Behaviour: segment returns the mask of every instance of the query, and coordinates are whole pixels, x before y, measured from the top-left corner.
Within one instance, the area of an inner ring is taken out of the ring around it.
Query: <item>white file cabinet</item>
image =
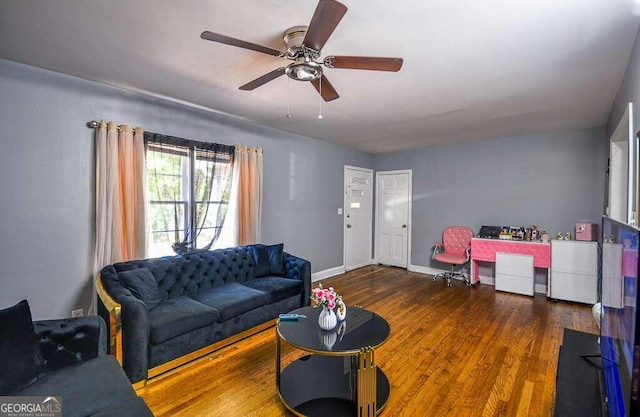
[[[592,304],[597,302],[597,279],[598,249],[597,242],[552,240],[551,249],[550,298]]]
[[[495,290],[510,292],[532,296],[534,295],[534,261],[533,256],[507,253],[496,252]]]
[[[603,243],[603,247],[602,294],[602,304],[606,307],[612,307],[618,309],[623,308],[624,304],[623,295],[623,286],[624,282],[622,270],[623,248],[623,244],[607,243]]]

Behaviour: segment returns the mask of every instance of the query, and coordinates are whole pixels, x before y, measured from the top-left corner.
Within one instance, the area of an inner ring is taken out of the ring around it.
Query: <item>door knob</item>
[[[405,228],[407,228],[407,226],[408,225],[404,224],[400,227]]]
[[[351,224],[346,224],[348,225],[345,227],[350,228],[352,227]]]

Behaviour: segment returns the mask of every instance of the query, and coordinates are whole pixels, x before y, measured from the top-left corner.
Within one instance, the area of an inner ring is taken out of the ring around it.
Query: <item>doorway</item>
[[[637,206],[636,199],[635,180],[638,168],[636,164],[637,145],[633,130],[633,103],[628,103],[627,109],[612,135],[610,139],[608,202],[607,214],[612,218],[621,222],[635,225],[637,221],[636,216]]]
[[[371,264],[372,252],[372,224],[373,202],[373,171],[369,169],[350,166],[345,166],[344,176],[344,266],[347,271]]]
[[[405,268],[410,264],[410,240],[412,196],[412,170],[398,170],[396,171],[381,171],[376,173],[376,184],[375,259],[377,263]]]

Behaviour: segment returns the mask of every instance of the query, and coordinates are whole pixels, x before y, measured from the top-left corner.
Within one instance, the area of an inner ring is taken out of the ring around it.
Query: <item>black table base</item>
[[[378,368],[375,362],[375,349],[386,341],[390,333],[390,326],[381,316],[360,307],[349,307],[346,319],[337,323],[335,329],[329,331],[321,329],[317,322],[321,310],[306,306],[290,313],[303,315],[299,320],[279,320],[276,326],[276,391],[286,407],[296,416],[345,416],[374,417],[383,409],[389,397],[390,387],[388,379],[382,370]],[[309,354],[288,364],[285,368],[281,370],[281,345],[282,341]]]
[[[293,362],[281,371],[279,393],[287,406],[293,411],[309,417],[318,416],[351,416],[358,415],[357,404],[357,361],[355,357],[308,355]],[[389,381],[383,371],[377,367],[376,382],[376,415],[382,410],[388,400],[390,389]]]

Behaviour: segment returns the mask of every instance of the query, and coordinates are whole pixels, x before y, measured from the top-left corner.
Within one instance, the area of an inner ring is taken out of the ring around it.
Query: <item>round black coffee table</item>
[[[297,416],[374,416],[380,412],[388,400],[390,389],[389,382],[383,371],[376,366],[374,359],[374,349],[383,344],[390,334],[390,328],[385,319],[374,313],[359,307],[347,307],[347,317],[331,331],[322,330],[318,324],[318,318],[321,308],[303,307],[290,312],[308,316],[297,321],[278,321],[276,328],[276,381],[277,391],[285,406]],[[299,349],[310,353],[281,369],[281,340]]]

